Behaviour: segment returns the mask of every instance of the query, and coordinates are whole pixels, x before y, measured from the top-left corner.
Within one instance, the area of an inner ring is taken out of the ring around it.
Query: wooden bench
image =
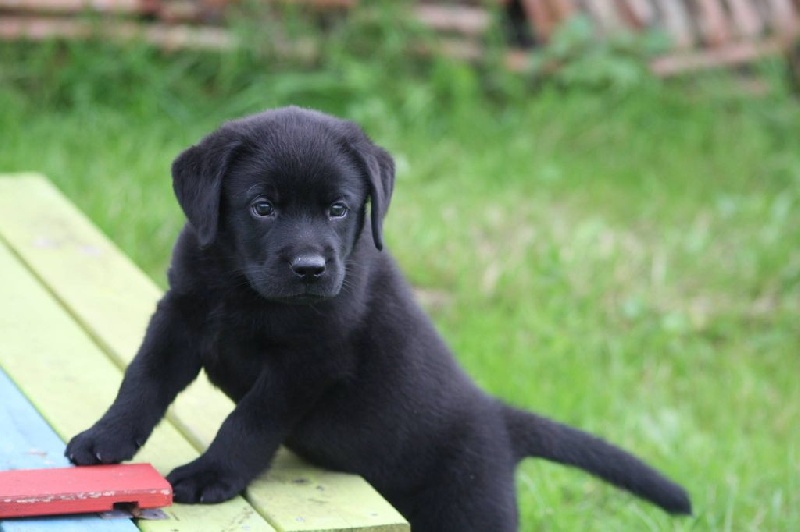
[[[62,443],[97,420],[114,398],[124,368],[135,353],[161,291],[41,175],[23,174],[0,177],[0,314],[0,469],[64,466]],[[316,469],[285,450],[280,451],[269,471],[253,483],[241,497],[216,505],[174,505],[164,510],[168,520],[135,520],[137,528],[147,531],[267,531],[356,530],[390,532],[410,529],[402,516],[360,477]],[[232,403],[201,377],[179,398],[135,459],[153,464],[162,474],[198,456],[209,444],[222,421],[232,408]],[[0,531],[65,530],[112,530],[109,520],[91,526],[94,517],[0,520]],[[121,523],[132,529],[129,519]]]

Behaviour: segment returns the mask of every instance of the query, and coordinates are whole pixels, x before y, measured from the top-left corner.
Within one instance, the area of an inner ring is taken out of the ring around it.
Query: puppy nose
[[[319,255],[302,255],[297,257],[296,257],[291,261],[290,266],[293,272],[304,280],[313,280],[319,277],[324,273],[326,268],[325,263],[325,258]]]

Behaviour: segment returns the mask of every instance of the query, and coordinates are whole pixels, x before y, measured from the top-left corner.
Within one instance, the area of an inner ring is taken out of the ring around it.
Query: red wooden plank
[[[115,504],[131,505],[137,509],[157,508],[172,505],[172,492],[170,484],[149,464],[119,464],[49,469],[0,471],[0,518],[48,515],[103,512],[114,509]]]

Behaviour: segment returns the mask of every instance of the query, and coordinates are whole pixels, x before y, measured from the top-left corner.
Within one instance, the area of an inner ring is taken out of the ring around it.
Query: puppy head
[[[302,303],[332,297],[340,292],[346,273],[346,261],[365,225],[366,203],[370,202],[370,224],[374,246],[382,248],[381,226],[391,197],[394,178],[394,164],[388,153],[371,142],[355,124],[314,111],[291,107],[266,112],[228,123],[179,155],[172,167],[174,190],[200,245],[205,247],[215,245],[231,250],[235,268],[243,273],[252,287],[265,298]]]

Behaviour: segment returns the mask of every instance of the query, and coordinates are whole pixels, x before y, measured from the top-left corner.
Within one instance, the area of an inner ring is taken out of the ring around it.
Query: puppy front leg
[[[148,438],[172,401],[199,373],[201,364],[198,347],[197,327],[192,325],[190,312],[184,308],[168,293],[160,302],[149,324],[141,347],[126,371],[116,398],[106,413],[89,429],[73,437],[67,446],[65,454],[75,465],[87,465],[103,463],[116,463],[131,459]]]
[[[281,373],[274,373],[268,368],[264,368],[253,386],[238,403],[226,419],[206,452],[194,461],[172,471],[167,477],[173,488],[175,502],[187,503],[215,503],[229,499],[241,492],[251,481],[268,467],[278,447],[288,435],[292,427],[313,404],[322,392],[323,387],[313,382],[304,383],[300,386],[288,386]]]

